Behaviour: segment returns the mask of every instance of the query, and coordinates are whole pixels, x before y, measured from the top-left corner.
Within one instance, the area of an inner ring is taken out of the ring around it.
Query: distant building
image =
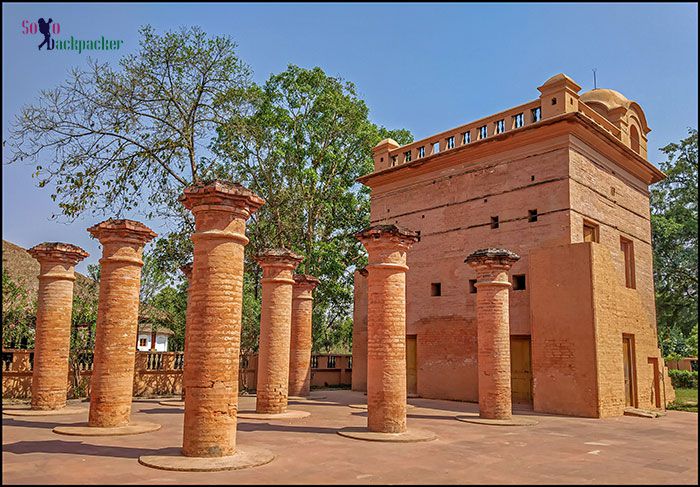
[[[514,402],[530,403],[535,411],[590,417],[622,415],[626,407],[663,409],[674,395],[658,345],[652,263],[649,186],[666,176],[647,160],[647,122],[641,107],[615,90],[596,89],[580,94],[581,87],[566,75],[558,74],[539,87],[540,97],[516,107],[403,146],[387,138],[374,147],[374,171],[359,179],[371,189],[371,224],[395,224],[420,232],[421,240],[407,252],[407,393],[429,398],[478,401],[475,273],[463,260],[475,250],[489,247],[506,248],[522,256],[511,270],[510,314],[512,391]],[[366,361],[366,277],[359,271],[355,273],[355,326],[353,342],[353,388],[364,388],[363,366]]]
[[[155,351],[164,352],[168,351],[168,340],[170,336],[174,335],[173,331],[165,327],[157,326],[154,332],[152,325],[148,323],[139,323],[138,336],[136,348],[140,351]]]

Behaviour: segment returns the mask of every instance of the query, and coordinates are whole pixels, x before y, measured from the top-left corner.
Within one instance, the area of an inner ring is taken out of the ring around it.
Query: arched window
[[[640,137],[638,129],[635,125],[630,125],[630,146],[636,153],[640,154]]]

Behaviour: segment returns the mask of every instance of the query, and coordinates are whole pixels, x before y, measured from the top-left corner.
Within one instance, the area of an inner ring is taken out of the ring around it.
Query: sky
[[[149,23],[160,33],[183,26],[198,25],[211,35],[230,35],[238,44],[238,55],[252,68],[254,81],[260,83],[292,64],[308,68],[319,66],[328,74],[352,81],[368,105],[372,122],[391,128],[408,128],[416,140],[538,98],[537,87],[555,73],[565,72],[582,86],[582,93],[593,88],[593,68],[597,73],[597,87],[614,89],[640,104],[652,129],[648,142],[650,162],[658,165],[665,158],[658,148],[686,137],[688,128],[698,128],[698,9],[696,4],[646,3],[595,4],[359,3],[240,4],[202,3],[103,4],[63,3],[23,4],[2,3],[2,138],[8,139],[12,121],[24,105],[37,102],[40,90],[54,87],[64,80],[71,67],[84,65],[89,56],[75,51],[38,51],[41,34],[23,34],[22,22],[51,17],[62,31],[54,38],[106,38],[124,40],[121,50],[91,52],[93,58],[113,64],[138,46],[138,27]],[[26,248],[44,241],[61,241],[80,245],[92,255],[76,267],[81,272],[101,257],[99,243],[88,236],[87,228],[111,215],[86,215],[72,222],[50,219],[60,210],[50,197],[50,187],[38,188],[30,163],[7,164],[9,145],[3,144],[2,189],[2,238]],[[140,214],[127,215],[162,233],[167,230],[167,222],[147,220]]]

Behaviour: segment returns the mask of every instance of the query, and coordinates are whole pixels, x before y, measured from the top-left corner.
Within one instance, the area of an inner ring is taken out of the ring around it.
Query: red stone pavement
[[[292,408],[312,412],[306,419],[265,422],[239,419],[237,447],[253,445],[271,450],[277,456],[269,465],[240,471],[193,473],[156,470],[137,464],[138,456],[165,449],[176,452],[182,441],[183,409],[157,405],[157,400],[134,400],[132,420],[151,421],[164,425],[158,432],[133,436],[84,438],[56,435],[50,429],[57,424],[68,424],[87,420],[87,402],[84,415],[31,418],[3,418],[2,482],[8,484],[64,484],[87,483],[122,484],[204,483],[215,484],[432,483],[464,484],[469,483],[681,483],[696,484],[698,479],[698,414],[671,410],[665,417],[654,419],[631,417],[592,419],[542,415],[516,409],[516,413],[535,418],[540,424],[530,427],[496,427],[458,422],[453,417],[463,412],[478,412],[477,404],[423,399],[408,399],[415,407],[408,411],[408,426],[428,429],[438,435],[438,440],[425,443],[401,444],[365,442],[341,437],[335,432],[343,426],[366,426],[366,412],[346,406],[367,401],[363,393],[344,390],[324,390],[325,399],[307,402],[290,400]],[[239,404],[241,409],[254,409],[255,397],[242,397]]]

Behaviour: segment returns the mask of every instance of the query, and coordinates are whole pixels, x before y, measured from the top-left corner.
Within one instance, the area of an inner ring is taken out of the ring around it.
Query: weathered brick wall
[[[600,416],[615,416],[623,413],[625,405],[622,341],[623,334],[633,335],[636,376],[636,394],[637,406],[641,408],[655,408],[654,369],[648,358],[655,358],[663,364],[654,331],[648,324],[653,321],[639,293],[633,289],[626,288],[620,281],[619,275],[621,271],[614,261],[613,256],[614,252],[601,245],[592,245],[593,292],[597,341],[597,360]],[[665,381],[671,382],[666,374]],[[666,401],[674,399],[667,396]],[[663,396],[661,402],[663,407]]]
[[[530,253],[529,266],[532,326],[531,345],[533,380],[533,405],[535,411],[589,417],[597,417],[598,411],[594,318],[591,278],[591,267],[590,244],[581,243],[534,250]]]
[[[415,324],[421,331],[417,338],[417,353],[418,387],[421,397],[469,401],[478,401],[477,354],[476,319],[466,320],[460,316],[438,316],[432,319],[425,319]],[[445,379],[448,374],[449,380]]]

